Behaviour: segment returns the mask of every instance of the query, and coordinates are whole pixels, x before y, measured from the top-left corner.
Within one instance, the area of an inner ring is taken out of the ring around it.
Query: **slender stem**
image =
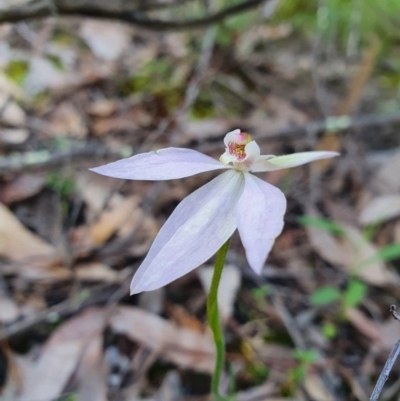
[[[218,308],[218,289],[229,245],[230,239],[218,250],[212,280],[210,291],[207,300],[207,316],[209,325],[213,333],[216,350],[216,360],[214,372],[212,378],[211,391],[216,400],[221,401],[225,400],[225,397],[221,396],[219,392],[219,384],[224,362],[225,352],[224,338],[221,325]]]

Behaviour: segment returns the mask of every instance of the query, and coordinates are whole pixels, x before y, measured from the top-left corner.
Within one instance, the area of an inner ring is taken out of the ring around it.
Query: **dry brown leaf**
[[[308,373],[304,381],[304,386],[310,396],[311,399],[322,401],[333,401],[336,399],[334,395],[330,393],[328,389],[321,378],[318,374]]]
[[[104,211],[98,221],[91,226],[89,236],[92,242],[96,245],[100,245],[107,241],[130,217],[134,211],[134,210],[138,208],[139,201],[138,197],[134,196],[115,202],[111,210]]]
[[[96,100],[89,105],[87,110],[88,114],[90,114],[97,117],[108,117],[115,112],[117,108],[117,104],[116,100],[112,99],[98,99],[100,100]]]
[[[307,226],[306,230],[311,244],[314,249],[323,259],[336,266],[343,266],[344,262],[344,256],[342,253],[342,247],[339,241],[331,234],[324,230],[309,226]]]
[[[72,272],[62,264],[62,261],[58,258],[52,257],[42,257],[29,260],[22,260],[12,266],[12,271],[25,279],[32,281],[42,281],[46,282],[61,281],[71,278]]]
[[[398,322],[391,317],[385,323],[376,323],[359,310],[354,308],[350,308],[346,310],[346,316],[348,319],[358,331],[375,343],[378,347],[388,351],[392,349],[394,345],[398,340],[400,336],[400,326]]]
[[[77,179],[77,187],[80,194],[88,207],[88,215],[87,217],[90,222],[102,212],[111,195],[116,189],[119,184],[118,184],[117,180],[88,171],[80,173]],[[111,196],[121,198],[123,197],[117,193],[115,193]]]
[[[353,273],[364,280],[367,283],[378,286],[383,286],[389,284],[394,284],[399,282],[399,277],[387,268],[383,260],[375,259],[370,262],[365,262],[377,255],[378,249],[371,243],[365,240],[365,239],[360,231],[351,227],[345,227],[345,235],[343,243],[343,253],[345,262],[344,266],[349,273]]]
[[[376,223],[380,223],[391,219],[400,215],[400,195],[384,195],[373,199],[366,205],[362,208],[360,215],[359,220],[361,224],[366,225]]]
[[[6,184],[1,188],[0,193],[0,202],[6,203],[6,204],[23,200],[36,194],[44,187],[47,178],[43,175],[25,174],[20,176],[11,182]]]
[[[204,332],[205,327],[203,323],[199,321],[196,317],[189,313],[185,308],[180,305],[176,304],[167,304],[167,317],[171,319],[174,322],[181,327],[190,329],[191,330],[196,331],[201,333]]]
[[[359,310],[355,308],[348,308],[345,312],[347,319],[352,323],[355,328],[365,336],[374,342],[378,344],[381,342],[382,336],[381,337],[382,331],[378,325]]]
[[[87,134],[87,127],[82,113],[72,104],[68,102],[63,102],[54,109],[51,114],[49,122],[50,122],[52,129],[52,134],[56,136],[65,136],[66,134],[82,138]]]
[[[84,353],[77,372],[78,388],[76,397],[78,401],[108,401],[107,395],[106,376],[106,367],[104,361],[102,348],[103,342],[102,334],[97,334],[91,341]]]
[[[158,352],[165,359],[181,367],[190,368],[196,371],[211,373],[214,368],[215,349],[211,336],[207,333],[202,334],[188,329],[178,327],[166,320],[138,308],[132,307],[119,307],[117,311],[113,316],[110,323],[113,330],[118,333],[125,334],[135,341]]]
[[[75,370],[84,350],[91,344],[93,338],[96,338],[103,329],[105,322],[105,316],[103,310],[92,308],[69,320],[53,333],[42,349],[39,359],[34,362],[34,366],[26,372],[23,383],[23,390],[20,401],[29,401],[34,400],[49,401],[59,397],[72,374]]]
[[[56,254],[55,248],[25,228],[6,206],[0,203],[0,255],[7,257],[13,260],[19,260],[28,259],[34,257],[48,257]]]
[[[1,112],[0,117],[0,121],[7,124],[18,126],[25,124],[25,117],[26,119],[25,113],[21,107],[16,103],[12,99],[9,94],[3,93],[5,92],[0,92],[0,108]]]
[[[118,281],[118,273],[107,265],[97,262],[92,262],[90,263],[78,264],[73,267],[76,273],[77,278],[84,281],[99,281],[112,283]]]
[[[369,284],[378,286],[382,286],[399,282],[399,277],[387,268],[383,260],[376,258],[378,250],[374,245],[366,240],[358,229],[343,225],[344,233],[340,239],[337,238],[332,234],[324,230],[311,227],[306,228],[310,241],[312,245],[322,258],[335,265],[343,268],[350,274],[356,275]],[[315,212],[310,212],[310,215],[316,216]]]

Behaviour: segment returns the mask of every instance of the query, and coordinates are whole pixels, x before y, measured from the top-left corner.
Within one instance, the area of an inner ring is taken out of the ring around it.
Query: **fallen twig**
[[[17,22],[32,18],[41,18],[49,16],[62,16],[75,15],[96,18],[112,19],[125,22],[151,30],[161,31],[172,30],[185,30],[197,28],[202,28],[219,22],[229,17],[249,10],[269,0],[248,0],[238,4],[227,7],[219,11],[209,14],[204,17],[184,20],[165,20],[151,19],[144,16],[143,11],[140,7],[130,10],[119,10],[114,7],[102,7],[96,2],[77,2],[67,5],[63,2],[55,0],[39,0],[35,1],[27,1],[19,7],[2,8],[0,16],[0,23],[7,22]]]
[[[380,375],[370,398],[370,401],[377,401],[384,386],[384,385],[388,378],[392,368],[400,352],[400,338],[396,343],[391,352]],[[394,319],[400,322],[400,317],[397,313],[395,304],[390,306],[390,311]]]

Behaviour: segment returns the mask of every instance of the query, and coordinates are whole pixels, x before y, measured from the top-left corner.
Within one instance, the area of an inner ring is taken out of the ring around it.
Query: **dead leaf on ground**
[[[113,283],[118,281],[118,272],[112,269],[108,266],[102,263],[96,262],[92,262],[90,263],[86,263],[78,264],[74,266],[74,270],[76,273],[77,278],[83,281],[96,281],[104,282]]]
[[[117,200],[110,210],[104,211],[98,220],[91,226],[89,234],[91,241],[97,246],[102,244],[108,240],[119,228],[125,224],[132,214],[138,207],[140,201],[137,196],[131,196],[131,197],[119,200]]]
[[[85,137],[88,131],[84,117],[81,111],[76,108],[72,103],[68,102],[63,102],[56,107],[51,113],[49,118],[49,122],[51,125],[52,135],[57,136],[64,136],[69,135],[81,138]]]
[[[400,337],[400,326],[398,322],[391,317],[383,323],[375,322],[358,309],[354,308],[350,308],[346,310],[346,317],[355,328],[366,337],[370,339],[375,345],[388,351],[391,350]]]
[[[345,313],[348,320],[352,323],[354,327],[366,337],[375,342],[380,342],[381,338],[381,331],[378,325],[358,309],[354,308],[348,308]]]
[[[321,378],[320,375],[312,373],[308,373],[304,381],[304,386],[309,395],[311,399],[322,401],[333,401],[336,399],[334,395],[329,392],[328,389]]]
[[[0,117],[0,121],[4,123],[17,126],[24,125],[26,117],[23,109],[13,100],[11,96],[3,92],[0,92],[0,111],[1,109]]]
[[[0,255],[7,257],[15,261],[20,260],[28,260],[33,257],[48,257],[56,254],[56,249],[52,246],[25,228],[6,206],[0,203]]]
[[[3,274],[17,274],[29,280],[65,280],[71,276],[71,271],[63,266],[62,262],[55,247],[49,244],[42,239],[25,228],[6,206],[0,203],[0,255],[9,258],[11,263],[3,265]]]
[[[332,264],[336,266],[342,266],[344,262],[341,245],[339,241],[336,237],[324,230],[316,228],[311,226],[307,226],[306,231],[311,244],[314,249],[323,259]]]
[[[26,375],[23,379],[23,390],[20,401],[29,401],[34,400],[49,401],[59,397],[68,381],[75,370],[84,351],[101,332],[105,323],[105,316],[103,310],[92,308],[69,320],[53,333],[42,349],[39,358],[33,363],[33,367],[26,372]]]
[[[99,58],[108,61],[116,60],[124,51],[128,46],[130,41],[131,29],[121,23],[90,20],[86,20],[81,23],[80,34],[81,36],[86,42],[94,54]]]
[[[376,223],[381,223],[389,220],[396,217],[400,216],[400,195],[396,194],[397,195],[384,195],[373,199],[368,203],[364,206],[360,213],[359,220],[361,224],[366,225]]]
[[[111,319],[110,326],[117,333],[124,334],[143,345],[158,352],[165,359],[181,367],[190,368],[196,371],[211,373],[214,368],[214,363],[215,353],[214,344],[210,334],[206,333],[202,334],[185,328],[180,328],[160,317],[134,307],[119,307]]]
[[[0,193],[0,202],[7,204],[14,202],[20,201],[30,197],[38,193],[44,186],[46,182],[46,178],[44,175],[24,174],[12,181],[6,184],[1,188]]]
[[[76,397],[78,401],[108,401],[107,392],[108,390],[106,384],[106,368],[103,356],[103,338],[101,334],[97,334],[90,342],[81,359],[76,375],[78,383],[77,393]]]
[[[114,99],[101,99],[93,101],[88,107],[87,110],[88,114],[91,114],[92,116],[99,117],[108,117],[116,111],[118,104],[116,100]]]
[[[373,244],[367,241],[359,230],[351,227],[345,227],[345,236],[343,242],[344,267],[351,273],[355,274],[366,282],[372,285],[381,286],[399,283],[399,277],[387,268],[383,260],[376,258],[378,250]],[[367,261],[371,259],[371,263]]]
[[[308,226],[306,230],[312,245],[322,258],[336,266],[342,267],[348,274],[353,274],[359,277],[369,284],[378,286],[382,286],[399,282],[399,277],[393,272],[389,270],[382,259],[377,258],[378,250],[375,246],[364,238],[360,230],[353,227],[342,226],[344,233],[339,239],[325,230]],[[316,216],[315,212],[310,212],[310,215]]]
[[[110,200],[111,194],[117,189],[119,184],[117,180],[109,177],[101,176],[90,171],[84,171],[79,174],[77,178],[77,188],[87,206],[87,218],[89,222],[92,222],[103,210],[108,200]],[[123,197],[116,193],[111,196],[117,196],[122,198]]]
[[[205,328],[204,324],[201,321],[191,314],[183,307],[181,305],[168,303],[166,309],[167,317],[171,319],[174,322],[181,327],[188,328],[188,329],[202,333],[204,332]]]
[[[35,95],[47,89],[63,87],[67,87],[74,76],[69,76],[67,72],[59,70],[50,60],[42,56],[31,56],[29,62],[29,70],[24,80],[23,87],[26,93],[31,95]]]

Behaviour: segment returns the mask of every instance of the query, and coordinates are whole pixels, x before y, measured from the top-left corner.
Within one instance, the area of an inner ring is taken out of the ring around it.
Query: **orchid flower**
[[[316,160],[338,156],[337,152],[319,151],[303,152],[282,156],[260,155],[260,148],[250,135],[237,129],[228,133],[224,138],[225,150],[219,161],[194,150],[172,147],[140,154],[92,169],[91,170],[102,175],[123,179],[138,180],[165,180],[183,178],[203,172],[217,170],[227,170],[189,195],[179,204],[161,229],[154,241],[146,257],[134,276],[131,285],[131,294],[157,289],[188,273],[205,262],[218,251],[238,228],[249,266],[259,275],[276,238],[283,230],[283,218],[286,208],[286,200],[284,195],[279,189],[255,176],[251,173],[272,171],[301,165]]]

